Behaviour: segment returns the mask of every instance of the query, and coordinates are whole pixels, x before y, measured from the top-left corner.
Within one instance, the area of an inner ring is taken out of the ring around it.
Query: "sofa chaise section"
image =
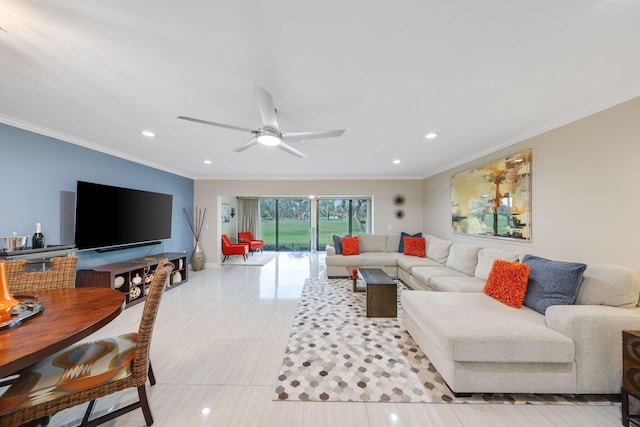
[[[450,387],[456,393],[492,392],[519,393],[618,394],[622,381],[621,331],[629,329],[640,329],[640,310],[638,303],[640,280],[638,273],[624,267],[608,265],[588,265],[585,271],[575,304],[549,306],[543,314],[524,306],[517,309],[506,305],[481,292],[449,292],[407,291],[402,293],[403,319],[405,327]]]
[[[451,389],[457,393],[492,392],[503,393],[575,393],[576,383],[573,340],[545,325],[544,316],[526,307],[519,312],[481,293],[471,292],[441,292],[407,291],[402,293],[403,319],[406,329],[427,356]]]

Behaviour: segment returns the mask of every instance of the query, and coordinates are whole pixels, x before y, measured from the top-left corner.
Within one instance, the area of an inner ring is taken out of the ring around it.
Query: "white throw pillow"
[[[487,280],[489,273],[492,269],[493,263],[496,259],[499,259],[511,262],[518,262],[520,259],[520,254],[513,252],[509,252],[492,248],[482,248],[478,253],[478,263],[475,272],[475,277],[483,280]]]
[[[576,299],[575,304],[586,305],[605,305],[617,307],[632,308],[638,304],[638,298],[640,290],[640,273],[634,271],[625,267],[613,265],[588,265],[583,274],[583,280]]]
[[[398,252],[399,245],[400,241],[400,234],[389,234],[391,235],[387,235],[386,246],[386,252]]]
[[[450,248],[453,243],[454,242],[445,240],[435,237],[427,237],[427,257],[436,261],[442,264],[446,263],[449,253]]]
[[[447,259],[446,266],[455,270],[471,276],[474,274],[478,261],[478,253],[481,248],[467,244],[455,243],[450,246],[449,255]]]

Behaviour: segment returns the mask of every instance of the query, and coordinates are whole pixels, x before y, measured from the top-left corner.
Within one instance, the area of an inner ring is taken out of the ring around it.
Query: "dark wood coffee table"
[[[385,273],[382,269],[376,268],[361,268],[357,270],[362,278],[366,288],[367,298],[366,310],[367,312],[367,317],[397,317],[397,283]]]

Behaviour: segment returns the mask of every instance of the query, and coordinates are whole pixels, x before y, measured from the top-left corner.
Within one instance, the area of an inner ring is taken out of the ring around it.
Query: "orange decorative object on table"
[[[20,303],[18,300],[14,299],[10,292],[6,269],[6,266],[4,262],[0,262],[0,322],[4,322],[10,319],[13,308]]]

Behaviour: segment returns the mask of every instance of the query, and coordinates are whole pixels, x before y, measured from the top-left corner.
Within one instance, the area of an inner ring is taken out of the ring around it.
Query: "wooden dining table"
[[[108,288],[69,288],[34,292],[39,302],[45,308],[42,312],[10,328],[0,329],[0,378],[8,376],[43,359],[44,358],[77,342],[103,327],[117,317],[125,308],[125,295],[121,292]]]

